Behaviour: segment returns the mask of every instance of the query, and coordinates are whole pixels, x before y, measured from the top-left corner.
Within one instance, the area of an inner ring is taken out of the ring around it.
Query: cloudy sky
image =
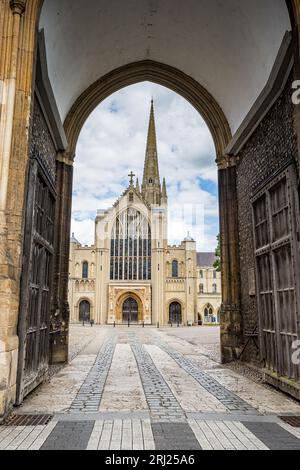
[[[127,188],[129,180],[128,175],[131,170],[142,180],[151,98],[154,99],[159,162],[161,179],[166,177],[169,200],[169,243],[178,244],[186,235],[188,230],[197,241],[198,251],[214,251],[216,244],[216,237],[219,231],[217,172],[214,145],[207,126],[199,115],[189,103],[178,95],[163,87],[146,82],[122,89],[102,102],[90,116],[82,130],[77,148],[74,172],[72,231],[82,244],[92,244],[94,240],[94,220],[98,209],[106,209],[112,206],[121,193]]]

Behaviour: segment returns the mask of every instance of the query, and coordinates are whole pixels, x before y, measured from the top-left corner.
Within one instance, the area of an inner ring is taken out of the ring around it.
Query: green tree
[[[218,235],[217,238],[217,247],[215,251],[215,255],[217,259],[216,260],[214,264],[214,268],[215,268],[217,272],[221,272],[221,254],[220,239],[220,235]]]

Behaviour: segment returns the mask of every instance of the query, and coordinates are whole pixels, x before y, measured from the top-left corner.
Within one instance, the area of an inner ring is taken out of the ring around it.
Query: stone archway
[[[192,104],[205,120],[212,134],[215,146],[219,171],[219,189],[221,226],[220,233],[222,248],[223,309],[223,321],[224,327],[221,331],[222,355],[224,362],[230,361],[237,356],[241,343],[241,323],[239,305],[238,252],[237,210],[236,199],[236,162],[234,158],[226,156],[225,150],[231,138],[231,132],[227,119],[219,105],[206,89],[186,74],[170,66],[149,60],[133,63],[117,69],[101,78],[87,89],[75,102],[65,120],[64,127],[69,145],[67,152],[60,155],[59,160],[68,173],[65,183],[69,189],[72,185],[72,167],[75,156],[77,141],[84,122],[95,107],[111,94],[126,86],[145,81],[150,81],[164,86],[176,92]],[[70,195],[61,203],[66,205],[64,211],[70,211]]]
[[[222,330],[223,345],[222,349],[224,360],[232,358],[236,355],[234,350],[239,347],[240,328],[239,303],[238,259],[237,250],[238,240],[234,238],[230,241],[237,225],[237,215],[235,185],[236,187],[235,160],[226,156],[225,151],[226,146],[230,139],[231,134],[227,119],[215,99],[197,82],[175,68],[158,63],[149,60],[124,66],[104,76],[81,95],[72,107],[64,124],[69,143],[68,151],[58,155],[58,183],[62,189],[58,212],[61,216],[60,224],[62,228],[57,239],[60,254],[58,258],[59,267],[56,271],[62,273],[62,283],[59,287],[59,298],[65,298],[60,308],[64,324],[68,317],[68,310],[66,306],[66,287],[68,242],[64,239],[64,233],[68,233],[70,214],[70,204],[65,201],[70,198],[72,183],[72,165],[77,138],[84,120],[96,105],[109,94],[125,85],[143,80],[151,80],[169,87],[180,94],[195,106],[204,117],[214,137],[220,170],[219,174],[221,223],[223,291],[223,323],[231,326]],[[11,5],[16,5],[16,16],[23,14],[24,20],[21,25],[21,31],[25,40],[22,45],[19,70],[33,70],[34,56],[36,37],[36,28],[44,0],[34,0],[30,2],[21,1],[11,2]],[[29,97],[32,93],[31,73],[25,82],[21,85],[20,76],[18,85]],[[21,108],[17,115],[24,116],[21,126],[27,124],[29,109]],[[67,356],[62,350],[53,356],[53,361],[60,361]],[[286,2],[292,4],[297,12],[297,2]],[[227,231],[229,225],[234,228],[230,234]],[[24,136],[23,146],[27,145],[25,131]],[[18,170],[25,175],[25,166]]]
[[[214,98],[197,82],[176,69],[149,61],[127,65],[108,74],[82,94],[73,106],[65,122],[65,131],[70,141],[68,149],[57,149],[57,187],[59,188],[56,219],[59,226],[55,239],[56,246],[55,291],[54,297],[57,333],[51,352],[50,360],[54,363],[67,361],[67,340],[69,315],[67,303],[67,289],[69,244],[67,238],[69,232],[72,188],[72,166],[77,138],[82,124],[79,109],[85,117],[107,94],[133,81],[154,80],[176,91],[191,102],[205,117],[215,139],[219,166],[219,174],[223,292],[223,304],[221,314],[222,355],[224,362],[238,356],[241,343],[240,289],[238,243],[238,224],[236,158],[227,156],[225,150],[231,136],[226,117]],[[4,88],[6,108],[1,110],[1,134],[5,140],[0,147],[6,151],[1,156],[1,169],[5,184],[1,186],[0,229],[0,265],[1,269],[0,290],[3,319],[1,338],[4,345],[4,353],[10,355],[12,365],[10,370],[15,370],[18,345],[17,330],[20,289],[21,265],[23,245],[24,214],[28,161],[28,129],[31,119],[33,98],[38,20],[43,0],[2,0],[1,5],[0,30],[5,32],[0,38],[1,51],[10,51],[1,55],[4,59],[0,65],[0,81],[10,85]],[[286,0],[290,10],[295,36],[299,31],[299,2]],[[14,402],[15,378],[10,378],[0,415]],[[293,41],[297,71],[299,69],[299,41]],[[300,121],[298,116],[296,123],[299,138]]]
[[[129,323],[142,323],[144,320],[144,308],[143,303],[141,299],[138,294],[132,291],[128,291],[123,293],[116,299],[115,306],[115,315],[116,323],[120,324],[125,323],[127,324],[129,319]]]
[[[150,60],[137,62],[121,67],[102,77],[88,88],[75,102],[69,112],[64,123],[64,127],[69,145],[68,151],[71,156],[75,156],[77,141],[81,130],[86,120],[93,110],[105,99],[112,94],[127,86],[145,81],[149,81],[166,87],[177,93],[187,100],[199,113],[204,119],[212,134],[216,150],[217,159],[221,160],[224,155],[225,149],[231,139],[231,131],[227,120],[221,108],[217,102],[206,89],[189,76],[177,69],[168,65]]]

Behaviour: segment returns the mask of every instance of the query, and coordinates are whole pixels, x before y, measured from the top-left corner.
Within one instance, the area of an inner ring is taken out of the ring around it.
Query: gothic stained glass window
[[[178,266],[178,262],[177,260],[173,260],[172,265],[172,278],[178,278],[179,273]]]
[[[110,276],[111,280],[126,280],[128,281],[151,280],[151,231],[146,217],[134,208],[128,208],[118,216],[112,230],[111,241],[111,258],[110,267],[111,265]]]
[[[84,261],[86,262],[83,262],[82,267],[82,278],[87,279],[88,277],[88,262]]]

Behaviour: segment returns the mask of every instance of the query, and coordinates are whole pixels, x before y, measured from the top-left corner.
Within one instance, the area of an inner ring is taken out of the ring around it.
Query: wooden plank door
[[[256,268],[256,276],[258,296],[259,324],[261,357],[267,369],[279,375],[298,380],[300,376],[300,367],[292,362],[293,344],[299,337],[299,229],[298,225],[299,221],[298,196],[296,181],[296,173],[292,164],[258,193],[253,203],[253,210]]]
[[[51,294],[53,276],[54,234],[55,203],[56,197],[54,187],[37,155],[30,160],[26,213],[26,220],[23,255],[23,260],[21,284],[21,297],[18,329],[19,343],[19,355],[17,389],[17,404],[22,403],[24,397],[43,381],[48,369],[49,353],[49,333]]]

